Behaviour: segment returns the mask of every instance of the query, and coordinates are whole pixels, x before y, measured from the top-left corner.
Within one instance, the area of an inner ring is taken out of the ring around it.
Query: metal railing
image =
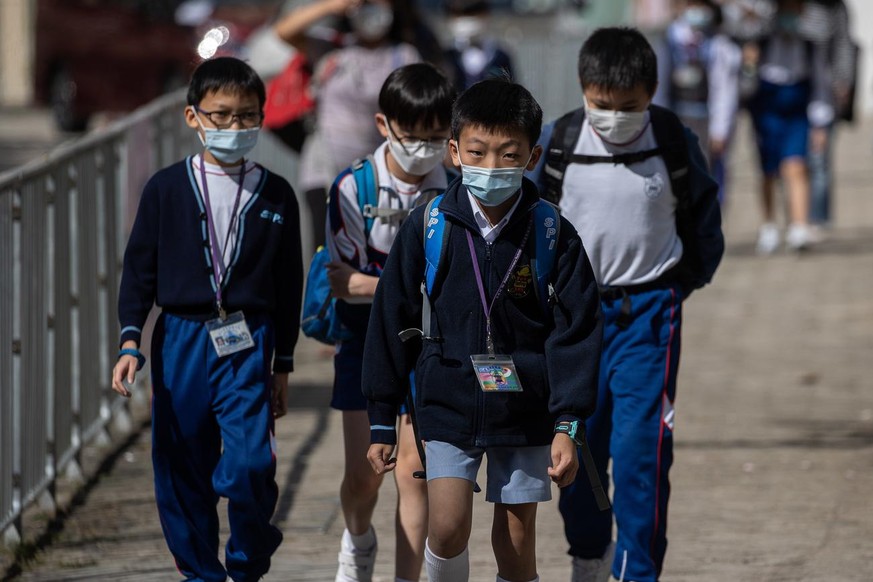
[[[123,253],[142,187],[153,172],[201,149],[195,133],[182,122],[184,92],[178,92],[158,100],[101,131],[54,150],[43,159],[0,176],[0,530],[8,544],[20,540],[23,510],[37,499],[51,507],[55,504],[55,486],[58,475],[79,473],[81,448],[98,437],[107,438],[109,422],[126,417],[127,402],[110,391],[111,371],[117,352],[118,329],[116,308]],[[273,136],[265,132],[252,157],[291,180],[295,173],[295,158]]]

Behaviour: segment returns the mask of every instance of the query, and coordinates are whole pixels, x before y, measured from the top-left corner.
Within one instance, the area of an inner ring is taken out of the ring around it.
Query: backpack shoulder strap
[[[560,234],[560,212],[554,204],[544,200],[540,200],[533,210],[534,214],[535,246],[531,265],[536,281],[535,289],[543,308],[547,312],[547,304],[553,293],[551,285],[551,275],[556,263],[557,246]]]
[[[429,201],[426,207],[423,219],[424,252],[425,256],[425,270],[422,285],[422,319],[421,330],[424,338],[431,338],[431,302],[430,298],[436,278],[441,257],[448,241],[452,223],[446,221],[444,213],[439,209],[439,205],[444,195],[440,194]]]
[[[542,174],[544,187],[542,198],[554,204],[558,204],[561,198],[564,173],[568,165],[580,133],[584,119],[584,108],[579,108],[564,115],[555,122],[546,153],[546,159]]]
[[[372,155],[354,161],[352,165],[352,171],[356,184],[358,204],[365,221],[365,234],[368,239],[372,228],[375,217],[372,210],[378,207],[378,190],[375,161]]]
[[[653,132],[659,151],[665,162],[668,171],[672,189],[680,207],[684,207],[690,203],[689,162],[687,140],[684,127],[677,115],[668,109],[655,105],[650,105],[650,113]]]

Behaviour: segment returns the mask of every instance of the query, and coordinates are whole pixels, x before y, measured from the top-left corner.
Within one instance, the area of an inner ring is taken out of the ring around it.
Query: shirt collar
[[[488,219],[482,211],[474,195],[467,192],[468,199],[472,210],[474,219],[480,231],[481,236],[489,243],[493,242],[499,235],[502,230],[509,221],[520,202],[523,197],[522,195],[516,195],[516,200],[505,216],[495,225],[491,225]]]

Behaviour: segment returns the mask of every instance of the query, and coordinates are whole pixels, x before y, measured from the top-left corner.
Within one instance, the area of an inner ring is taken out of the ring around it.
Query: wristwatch
[[[572,421],[560,421],[555,424],[554,430],[555,434],[560,433],[567,434],[574,442],[578,446],[582,446],[584,442],[584,424],[582,424],[577,420]]]

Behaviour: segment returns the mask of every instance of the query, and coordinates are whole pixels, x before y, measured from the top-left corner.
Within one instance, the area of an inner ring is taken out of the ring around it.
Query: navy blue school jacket
[[[559,301],[544,312],[530,270],[533,235],[492,311],[492,327],[496,353],[512,355],[524,391],[519,393],[483,393],[475,376],[470,355],[486,353],[486,322],[465,232],[470,231],[489,302],[494,295],[525,235],[532,207],[540,201],[535,184],[525,178],[520,202],[508,223],[494,242],[487,245],[475,223],[466,188],[457,179],[450,185],[440,206],[451,226],[432,294],[431,334],[439,339],[401,341],[397,334],[404,329],[421,327],[422,297],[421,288],[425,267],[423,239],[425,206],[417,207],[403,224],[388,257],[376,291],[366,337],[363,370],[363,392],[367,399],[372,443],[396,443],[394,427],[398,408],[407,396],[410,370],[415,370],[415,408],[421,439],[442,441],[465,447],[550,445],[556,420],[585,419],[595,408],[602,333],[599,290],[580,238],[571,224],[562,218],[552,281]]]
[[[118,308],[122,343],[132,339],[141,345],[141,331],[153,304],[181,317],[205,321],[217,315],[205,209],[192,170],[191,157],[155,173],[145,186],[125,253]],[[303,277],[298,204],[292,188],[285,179],[262,168],[262,178],[251,198],[241,211],[237,252],[228,267],[221,299],[228,313],[241,310],[246,314],[260,313],[268,315],[273,323],[276,343],[273,372],[293,372],[293,353],[298,338]]]

